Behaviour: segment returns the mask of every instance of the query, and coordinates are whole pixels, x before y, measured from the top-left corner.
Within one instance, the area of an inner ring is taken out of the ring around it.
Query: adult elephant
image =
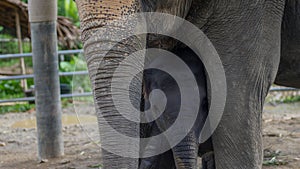
[[[134,23],[129,23],[124,19],[119,19],[129,14],[140,12],[160,12],[167,13],[187,19],[203,31],[211,41],[220,56],[226,76],[228,94],[224,113],[218,127],[212,137],[216,168],[239,168],[244,169],[261,168],[263,159],[261,117],[264,101],[269,89],[275,79],[281,59],[280,69],[276,82],[287,86],[300,87],[299,64],[300,35],[298,34],[300,27],[300,3],[296,0],[232,0],[228,1],[218,0],[128,0],[121,1],[116,0],[76,0],[80,16],[83,42],[91,79],[93,86],[97,111],[113,128],[126,135],[133,137],[139,137],[140,128],[139,124],[130,122],[121,116],[114,106],[111,91],[112,77],[120,62],[133,52],[145,48],[147,39],[144,35],[132,36],[112,47],[110,44],[115,42],[107,36],[101,36],[102,38],[94,38],[105,25],[112,35],[116,32],[129,32],[135,29]],[[119,156],[102,149],[104,167],[109,169],[120,168],[138,168],[138,159]],[[124,150],[118,150],[118,139],[103,123],[103,118],[99,118],[99,126],[103,144],[116,145],[116,152]],[[171,41],[158,36],[153,43],[147,43],[152,46],[172,49],[175,45]],[[131,96],[134,104],[139,105],[141,89],[141,85],[138,83],[130,90],[136,93]],[[122,140],[125,144],[134,149],[136,145],[128,140]],[[177,168],[195,168],[195,166],[177,166]],[[137,151],[131,149],[127,151]]]

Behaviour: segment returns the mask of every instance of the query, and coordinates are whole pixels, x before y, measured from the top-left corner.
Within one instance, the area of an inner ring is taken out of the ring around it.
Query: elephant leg
[[[176,169],[176,168],[173,157],[172,151],[170,150],[161,154],[158,153],[159,146],[156,144],[154,145],[149,146],[148,144],[147,149],[143,150],[144,152],[151,151],[157,152],[155,156],[145,158],[141,158],[139,164],[139,169]],[[160,133],[160,131],[156,125],[155,124],[152,128],[151,134],[152,136]]]
[[[202,169],[215,169],[214,153],[212,152],[207,152],[209,153],[205,153],[202,157]]]
[[[224,67],[227,81],[227,97],[225,109],[221,120],[212,137],[216,167],[218,169],[227,169],[231,168],[242,169],[258,169],[262,167],[263,152],[262,145],[262,130],[261,126],[262,120],[262,112],[264,101],[270,87],[274,80],[279,63],[281,21],[284,5],[284,0],[280,1],[270,0],[264,1],[260,0],[256,1],[239,1],[213,1],[216,8],[214,9],[211,17],[209,17],[206,25],[202,27],[204,32],[211,41],[216,49],[220,57]]]
[[[149,157],[139,159],[139,169],[176,169],[175,163],[174,162],[173,155],[171,150],[169,150],[161,154],[160,155],[159,148],[160,150],[159,142],[155,142],[154,144],[150,145],[152,143],[146,142],[141,142],[140,149],[141,155],[144,156],[148,151],[153,152],[153,154],[157,154],[157,155]],[[162,132],[155,122],[152,122],[148,123],[142,123],[140,126],[140,134],[141,138],[149,138],[157,135],[161,133]],[[144,76],[145,80],[144,81],[143,89],[145,93],[143,95],[142,99],[141,110],[144,111],[150,108],[151,104],[150,106],[149,98],[148,98],[144,96],[150,94],[148,93],[150,89],[148,85],[149,85],[151,77],[149,72],[146,72]]]
[[[215,162],[213,148],[212,138],[209,138],[208,140],[203,143],[199,145],[198,155],[201,157],[202,161],[202,169],[215,169]]]
[[[174,164],[173,154],[171,150],[168,151],[162,154],[156,156],[143,159],[141,159],[140,165],[139,169],[176,169],[175,162]]]

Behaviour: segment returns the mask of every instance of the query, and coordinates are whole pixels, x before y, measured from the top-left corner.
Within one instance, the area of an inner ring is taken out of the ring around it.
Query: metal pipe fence
[[[300,89],[287,87],[271,87],[270,92],[281,92],[296,91],[300,91]]]
[[[8,54],[0,55],[0,59],[10,59],[17,58],[28,57],[32,57],[32,53],[24,53],[22,54]],[[65,55],[78,54],[82,54],[83,52],[83,50],[61,50],[63,51],[58,51],[58,55]]]
[[[0,81],[7,80],[14,80],[27,79],[34,78],[34,75],[32,74],[27,74],[29,75],[24,75],[8,76],[0,77]],[[32,57],[32,53],[26,53],[22,54],[10,54],[0,55],[0,59],[10,59],[26,57]],[[1,103],[18,102],[33,101],[36,99],[33,97],[27,97],[23,98],[16,98],[12,99],[0,100],[0,105]],[[271,87],[270,92],[283,92],[296,91],[300,91],[300,89],[285,87]],[[87,92],[85,93],[80,93],[66,94],[62,94],[61,97],[62,98],[83,97],[91,96],[92,94],[91,92]],[[74,72],[61,72],[60,71],[59,76],[73,76],[84,75],[88,75],[88,71],[78,71]],[[58,56],[65,55],[78,54],[82,54],[83,52],[83,50],[65,50],[61,51],[58,51]]]
[[[8,76],[4,76],[0,77],[0,81],[9,80],[14,80],[29,79],[34,78],[34,75],[32,74],[28,74],[26,75],[22,75]],[[0,55],[0,59],[15,59],[19,58],[32,57],[32,53],[25,53],[21,54],[8,54]],[[21,102],[31,101],[35,101],[35,97],[26,97],[22,98],[16,98],[10,99],[0,100],[0,104],[4,103]],[[79,93],[67,94],[62,94],[61,97],[62,98],[83,97],[85,97],[92,96],[92,92],[87,92],[83,93]],[[73,76],[88,75],[88,71],[78,71],[74,72],[59,72],[59,75],[60,77],[65,76]],[[58,57],[62,55],[82,54],[83,52],[83,50],[64,50],[62,51],[58,51]]]
[[[14,80],[27,79],[34,78],[34,75],[33,74],[29,74],[27,75],[22,75],[10,76],[0,77],[0,81],[5,80]],[[74,72],[61,72],[60,71],[59,76],[66,76],[81,75],[88,75],[88,71],[78,71]]]

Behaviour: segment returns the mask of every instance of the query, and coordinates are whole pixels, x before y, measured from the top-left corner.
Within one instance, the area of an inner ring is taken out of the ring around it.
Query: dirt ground
[[[94,116],[94,107],[90,104],[82,104],[78,103],[74,106],[69,106],[63,109],[63,132],[64,138],[65,154],[62,158],[50,160],[40,163],[37,157],[35,120],[34,118],[36,112],[32,111],[25,113],[13,113],[0,115],[0,169],[42,169],[46,168],[53,169],[71,169],[100,168],[100,149],[97,143],[98,135],[96,120]],[[300,103],[294,103],[290,104],[280,104],[276,105],[266,104],[263,116],[263,130],[265,154],[265,164],[264,168],[269,169],[300,169]],[[78,124],[76,111],[81,122]]]

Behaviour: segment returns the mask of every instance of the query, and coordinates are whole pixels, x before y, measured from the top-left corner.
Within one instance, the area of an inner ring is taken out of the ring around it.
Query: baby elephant
[[[208,110],[207,87],[206,74],[204,66],[198,56],[189,48],[183,48],[172,51],[175,57],[179,57],[189,68],[192,73],[197,85],[191,87],[198,88],[200,99],[199,110],[194,124],[192,124],[192,128],[182,140],[174,146],[170,146],[167,151],[154,156],[139,159],[139,169],[197,169],[197,157],[202,156],[202,169],[211,169],[215,168],[214,161],[212,141],[210,139],[205,142],[200,144],[198,139],[208,114]],[[142,109],[150,116],[155,116],[159,110],[156,110],[157,105],[161,104],[165,104],[165,106],[157,106],[165,108],[160,115],[151,122],[141,124],[141,138],[148,138],[159,135],[165,132],[173,126],[180,112],[188,114],[184,111],[189,111],[189,105],[182,105],[183,101],[182,100],[180,87],[176,80],[168,72],[153,68],[145,71],[143,79],[143,94]],[[155,144],[151,145],[143,143],[141,152],[145,154],[147,151],[158,152],[166,145],[160,145],[160,141]],[[181,75],[180,69],[174,64],[174,69],[177,74]],[[187,123],[184,120],[179,123]],[[144,118],[148,119],[146,114]],[[164,139],[169,140],[169,137]]]

